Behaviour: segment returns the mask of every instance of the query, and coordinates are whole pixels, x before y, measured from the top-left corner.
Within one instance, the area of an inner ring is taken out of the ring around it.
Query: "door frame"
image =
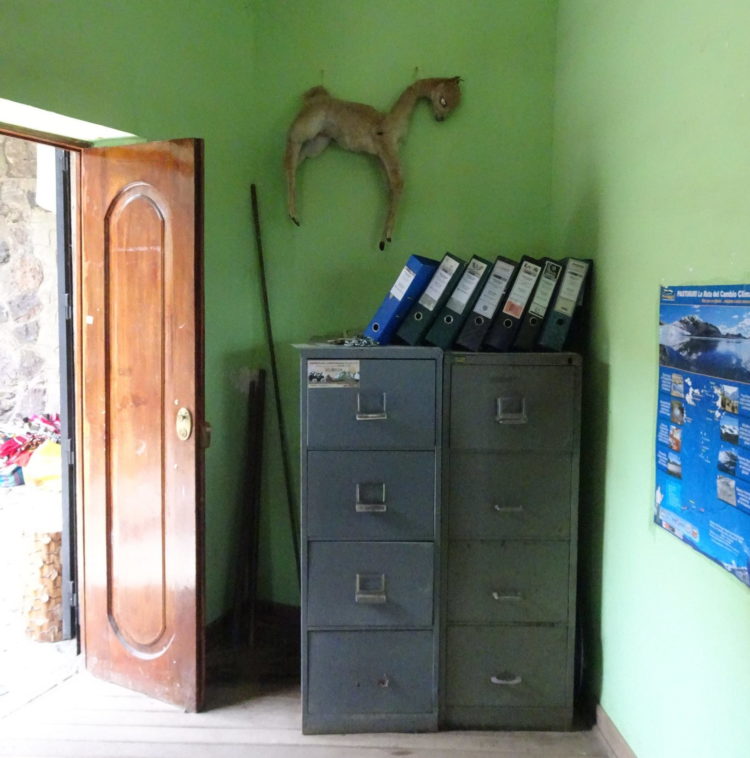
[[[80,410],[82,406],[81,382],[82,358],[80,353],[81,335],[80,305],[81,257],[80,234],[81,210],[80,199],[80,152],[93,144],[84,141],[64,138],[22,128],[10,128],[0,124],[0,134],[29,142],[48,145],[66,151],[68,183],[61,179],[60,155],[56,156],[57,197],[56,201],[59,340],[61,355],[66,365],[60,364],[61,398],[66,404],[64,424],[61,430],[63,503],[63,538],[61,548],[63,552],[63,639],[76,639],[79,654],[81,650],[83,614],[83,595],[80,591],[79,559],[82,555],[82,483],[77,451],[81,451],[83,442],[80,421]],[[66,311],[70,311],[70,328],[62,317]],[[61,197],[61,190],[68,192],[68,197]]]
[[[75,177],[78,160],[72,159],[70,151],[56,147],[55,157],[56,191],[58,331],[59,335],[61,416],[61,467],[63,524],[61,544],[62,556],[62,639],[76,639],[79,654],[82,645],[79,636],[77,569],[78,551],[76,547],[78,518],[75,509],[77,501],[76,472],[76,451],[75,426],[77,415],[75,392],[78,385],[74,363],[74,335],[75,329],[73,300],[74,294],[75,235],[78,227],[73,218],[73,212],[78,210],[73,203],[72,194],[77,183]]]
[[[71,195],[75,206],[71,215],[69,246],[72,294],[68,303],[72,313],[72,345],[67,346],[73,351],[72,371],[73,391],[72,395],[73,417],[72,442],[74,475],[68,483],[74,494],[75,506],[68,515],[76,532],[71,535],[69,550],[75,552],[75,564],[72,568],[75,600],[73,629],[81,652],[86,632],[86,603],[82,583],[85,574],[84,531],[84,492],[83,467],[87,458],[83,427],[83,358],[82,273],[83,257],[81,231],[84,212],[81,193],[81,167],[83,150],[95,147],[94,143],[0,123],[0,134],[66,150],[76,160],[70,161]],[[200,710],[205,693],[205,464],[199,467],[196,485],[198,512],[195,537],[198,551],[197,570],[200,577],[197,600],[197,632],[203,641],[198,645],[196,665],[202,673],[199,677],[202,683],[197,705]],[[196,378],[199,388],[200,408],[196,407],[196,418],[200,423],[196,425],[195,432],[204,450],[208,445],[208,429],[205,422],[205,368]],[[197,202],[198,214],[196,230],[200,240],[200,291],[195,293],[202,303],[204,299],[203,257],[204,201],[202,182]],[[204,310],[202,306],[196,314],[196,331],[199,336],[196,356],[199,366],[205,367],[205,343]]]

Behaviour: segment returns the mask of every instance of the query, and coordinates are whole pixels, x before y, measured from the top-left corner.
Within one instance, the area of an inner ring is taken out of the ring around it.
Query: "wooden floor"
[[[0,720],[0,756],[19,758],[299,758],[384,758],[388,756],[410,756],[414,758],[447,758],[451,756],[482,758],[489,756],[529,758],[612,758],[596,732],[550,733],[450,732],[411,735],[407,734],[303,736],[300,731],[300,701],[298,688],[292,684],[228,685],[209,688],[208,711],[190,715],[168,705],[97,680],[80,672]]]

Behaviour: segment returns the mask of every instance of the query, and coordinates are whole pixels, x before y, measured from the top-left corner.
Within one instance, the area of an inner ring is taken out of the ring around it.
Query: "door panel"
[[[87,668],[95,675],[192,710],[199,709],[203,694],[203,452],[198,431],[203,423],[201,193],[202,167],[201,143],[192,139],[170,142],[85,150],[82,156],[81,193],[82,223],[81,312],[83,495],[83,640]],[[194,426],[185,440],[177,435],[176,419],[186,410]]]

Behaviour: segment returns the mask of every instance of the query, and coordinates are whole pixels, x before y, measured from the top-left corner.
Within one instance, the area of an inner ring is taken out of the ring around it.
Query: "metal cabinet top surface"
[[[445,353],[447,360],[454,365],[461,364],[495,365],[546,366],[555,366],[566,365],[579,366],[583,363],[580,354],[569,352],[533,352],[529,353],[513,352],[504,352],[500,353],[490,352],[458,352],[450,351]]]
[[[345,358],[360,359],[407,359],[424,358],[441,359],[444,353],[442,349],[428,346],[419,346],[415,347],[404,345],[353,347],[339,345],[317,344],[297,344],[292,346],[299,350],[302,357],[309,357],[313,355],[318,358],[329,359]]]
[[[580,354],[569,352],[533,352],[529,353],[511,352],[496,353],[492,352],[478,352],[444,351],[440,348],[428,346],[416,346],[400,345],[353,347],[339,345],[303,343],[292,346],[299,350],[302,357],[315,357],[335,359],[341,357],[376,359],[380,358],[391,359],[425,358],[440,359],[444,356],[451,362],[469,363],[516,364],[529,365],[581,365],[582,360]]]

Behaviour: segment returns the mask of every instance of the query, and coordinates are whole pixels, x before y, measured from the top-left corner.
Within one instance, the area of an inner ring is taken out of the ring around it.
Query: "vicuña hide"
[[[414,107],[421,98],[430,100],[435,120],[442,121],[460,102],[460,77],[447,78],[429,78],[417,80],[402,92],[390,111],[383,113],[368,105],[336,99],[322,86],[312,88],[303,94],[303,106],[293,121],[288,134],[285,157],[289,215],[295,223],[299,225],[296,207],[296,169],[305,158],[317,156],[333,141],[346,150],[372,154],[381,160],[388,181],[389,193],[388,211],[380,243],[381,250],[391,241],[395,215],[404,184],[398,153],[399,145],[406,134]]]

